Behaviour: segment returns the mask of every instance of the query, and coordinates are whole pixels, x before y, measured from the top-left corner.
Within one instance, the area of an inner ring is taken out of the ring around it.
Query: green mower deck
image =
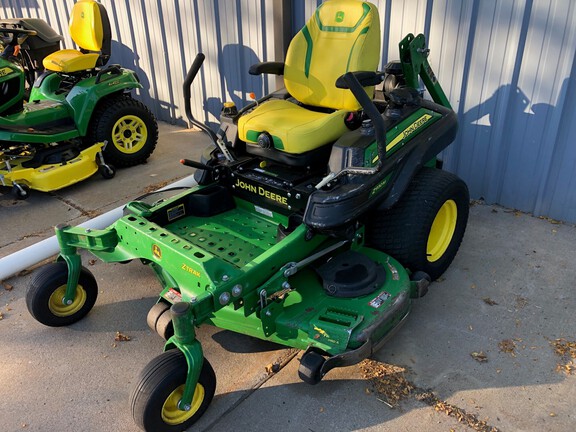
[[[363,246],[363,230],[359,231],[351,241],[339,241],[323,235],[312,235],[303,224],[278,242],[279,222],[287,223],[287,218],[277,213],[271,220],[250,209],[253,205],[237,197],[234,208],[209,217],[187,216],[161,226],[151,221],[162,214],[182,216],[186,199],[211,188],[199,187],[152,208],[136,202],[128,205],[135,213],[126,215],[106,230],[85,230],[80,228],[60,227],[56,232],[62,248],[62,258],[77,268],[79,263],[76,247],[87,248],[106,262],[123,261],[139,257],[154,269],[164,287],[160,297],[168,303],[190,302],[196,324],[204,322],[259,338],[290,345],[303,349],[313,346],[333,355],[356,349],[368,341],[376,344],[408,313],[410,290],[417,294],[403,267],[386,254]],[[370,258],[384,270],[386,283],[380,280],[366,297],[336,297],[327,293],[316,273],[301,264],[321,261],[328,253],[347,247]],[[69,283],[73,289],[78,283],[71,277]]]

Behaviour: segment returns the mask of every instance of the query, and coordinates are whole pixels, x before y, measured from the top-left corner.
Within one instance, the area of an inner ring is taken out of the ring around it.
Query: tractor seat
[[[106,64],[110,56],[111,50],[111,28],[106,10],[103,5],[93,0],[80,0],[73,6],[69,27],[72,38],[80,50],[66,49],[57,51],[46,57],[43,61],[43,65],[47,70],[64,73],[72,73],[92,69]]]
[[[283,152],[294,156],[310,152],[336,140],[348,130],[344,120],[350,112],[356,111],[361,107],[353,95],[348,89],[338,89],[335,85],[337,78],[349,71],[376,71],[380,55],[380,27],[377,9],[373,4],[359,0],[329,0],[320,5],[313,16],[291,42],[288,49],[283,71],[285,88],[296,101],[274,99],[261,103],[253,110],[238,119],[239,138],[246,143],[246,152],[263,156],[263,149],[274,160],[273,152]],[[374,87],[365,87],[369,95],[373,95]]]

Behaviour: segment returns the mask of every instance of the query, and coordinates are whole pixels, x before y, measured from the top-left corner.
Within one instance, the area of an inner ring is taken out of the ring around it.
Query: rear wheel
[[[151,361],[141,373],[137,384],[130,397],[130,403],[134,420],[143,429],[147,431],[162,431],[171,432],[182,431],[188,428],[202,416],[208,407],[214,396],[216,384],[216,378],[210,363],[205,359],[189,410],[181,410],[178,405],[184,390],[188,366],[184,354],[178,349],[165,352]]]
[[[82,319],[92,308],[96,302],[98,291],[96,280],[86,268],[82,267],[74,300],[68,303],[63,300],[65,295],[68,277],[68,268],[66,262],[56,262],[43,267],[36,275],[32,281],[26,295],[26,304],[29,311],[36,320],[45,325],[55,327],[69,325]]]
[[[129,167],[145,162],[155,149],[158,137],[158,128],[155,118],[145,105],[129,96],[122,94],[102,100],[94,111],[87,138],[89,145],[99,142],[108,141],[103,153],[105,160],[119,167]]]
[[[442,275],[452,262],[460,246],[466,227],[469,210],[469,194],[466,184],[454,174],[431,168],[423,168],[416,176],[400,200],[393,208],[383,211],[377,210],[371,213],[367,222],[367,244],[391,255],[412,271],[424,271],[434,280]]]

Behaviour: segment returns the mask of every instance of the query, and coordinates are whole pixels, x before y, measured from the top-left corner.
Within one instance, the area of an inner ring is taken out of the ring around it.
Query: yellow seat
[[[46,69],[55,72],[70,73],[92,69],[106,64],[110,56],[111,36],[110,25],[106,11],[103,5],[93,0],[80,0],[73,6],[69,27],[71,37],[81,50],[67,49],[57,51],[44,58],[43,64]]]
[[[380,49],[380,29],[378,11],[373,4],[359,0],[328,0],[320,5],[313,16],[291,42],[286,57],[284,68],[284,82],[287,90],[301,105],[285,100],[268,100],[247,114],[240,117],[238,121],[239,138],[251,146],[257,145],[259,136],[263,133],[271,135],[274,149],[293,154],[301,154],[333,142],[347,131],[344,119],[350,111],[357,111],[360,107],[356,99],[349,90],[335,88],[337,78],[349,71],[375,71],[379,63]],[[373,87],[365,88],[369,95],[373,95]]]

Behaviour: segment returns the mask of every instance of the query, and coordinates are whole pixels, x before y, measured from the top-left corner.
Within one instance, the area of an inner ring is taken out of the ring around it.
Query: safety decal
[[[181,293],[174,289],[175,288],[171,288],[164,294],[164,298],[165,298],[173,303],[181,301]]]
[[[184,204],[180,204],[167,210],[167,213],[168,221],[172,221],[181,217],[185,215],[186,213]]]
[[[383,292],[379,294],[379,295],[369,302],[369,305],[374,308],[378,308],[388,300],[391,296],[388,292],[383,291]]]

